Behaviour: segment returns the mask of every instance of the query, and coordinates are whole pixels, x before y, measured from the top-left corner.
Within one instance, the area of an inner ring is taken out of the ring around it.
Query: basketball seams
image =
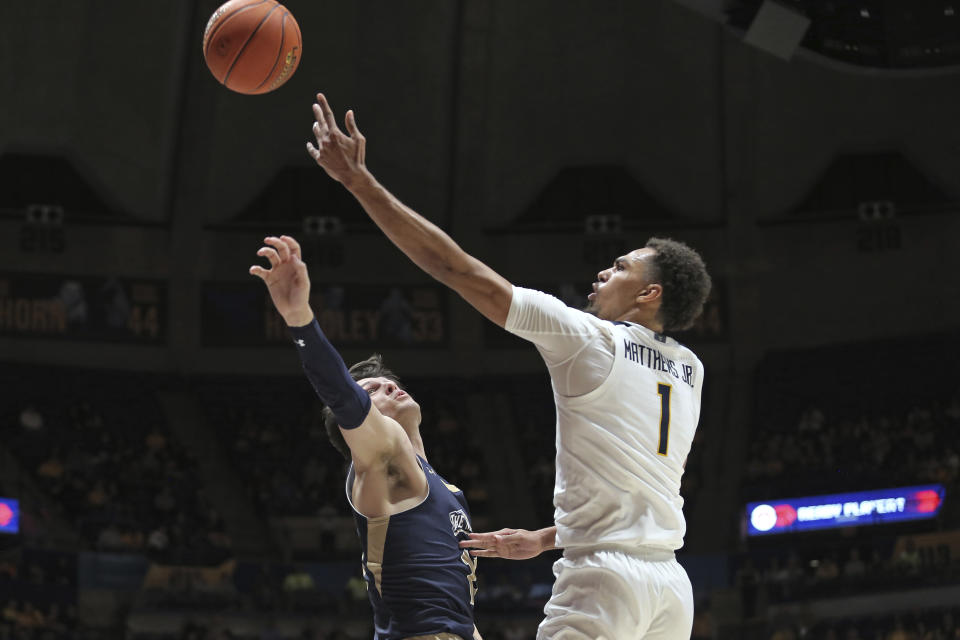
[[[262,88],[265,84],[271,80],[276,72],[278,66],[283,59],[283,54],[285,42],[285,37],[286,17],[291,14],[289,11],[285,10],[281,18],[281,30],[276,58],[267,75],[262,82],[255,87],[251,93],[255,93]]]
[[[215,14],[211,19],[216,18],[213,30],[209,30],[210,26],[209,23],[204,35],[204,56],[208,55],[216,34],[224,25],[230,19],[239,13],[273,0],[259,0],[236,9],[229,14],[217,17]]]
[[[294,14],[276,0],[230,0],[218,8],[208,20],[203,39],[204,56],[208,67],[218,81],[232,91],[250,95],[268,93],[286,82],[298,66],[302,44],[302,35]]]
[[[227,71],[222,82],[226,86],[230,75],[237,62],[243,54],[245,49],[255,36],[259,30],[270,18],[276,9],[281,6],[273,0],[270,1],[274,1],[274,5],[257,26],[249,35],[236,54]]]

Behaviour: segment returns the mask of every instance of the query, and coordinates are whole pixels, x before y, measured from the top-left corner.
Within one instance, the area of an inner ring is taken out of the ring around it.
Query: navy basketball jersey
[[[471,530],[469,510],[463,493],[438,475],[423,457],[417,459],[425,473],[429,488],[427,497],[418,505],[398,514],[368,519],[357,511],[351,501],[354,472],[351,464],[346,483],[347,498],[353,509],[362,548],[363,572],[374,614],[375,640],[396,640],[428,634],[451,633],[466,639],[473,638],[473,599],[476,589],[476,559],[457,545]]]

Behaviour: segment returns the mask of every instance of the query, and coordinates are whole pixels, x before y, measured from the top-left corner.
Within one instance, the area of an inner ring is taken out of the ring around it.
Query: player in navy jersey
[[[366,139],[359,131],[352,110],[345,113],[346,132],[341,131],[323,94],[313,106],[315,141],[307,143],[307,152],[326,173],[346,187],[387,237],[425,272],[454,290],[490,321],[533,343],[549,368],[557,414],[555,506],[554,525],[535,533],[513,530],[474,535],[463,546],[477,546],[477,555],[528,556],[544,548],[563,547],[563,557],[554,564],[555,583],[536,637],[540,640],[677,640],[690,638],[693,616],[693,587],[673,552],[682,546],[686,526],[682,511],[681,477],[699,419],[704,366],[692,351],[664,334],[692,326],[710,292],[711,280],[699,255],[684,243],[653,237],[643,247],[611,259],[611,265],[597,274],[587,312],[570,308],[550,294],[515,286],[460,247],[447,234],[401,202],[375,179],[365,165]],[[556,261],[554,254],[540,258]]]
[[[310,282],[299,244],[291,236],[267,237],[258,255],[267,259],[271,267],[251,266],[250,273],[264,280],[274,304],[288,326],[310,382],[326,405],[327,430],[335,447],[351,461],[347,479],[347,498],[353,510],[361,543],[363,571],[374,614],[375,640],[480,640],[473,618],[476,560],[458,545],[471,533],[470,513],[462,491],[439,476],[427,461],[420,430],[421,414],[419,406],[376,355],[348,369],[322,332],[309,305]]]

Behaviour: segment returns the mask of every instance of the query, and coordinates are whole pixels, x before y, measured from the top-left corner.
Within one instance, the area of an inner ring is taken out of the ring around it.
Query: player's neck
[[[419,427],[417,426],[410,428],[404,427],[404,430],[408,437],[416,453],[425,459],[426,457],[423,441],[419,431]]]
[[[630,310],[615,321],[629,322],[641,325],[659,334],[663,332],[663,324],[656,317],[656,311],[651,312],[646,309],[639,309],[635,308]]]

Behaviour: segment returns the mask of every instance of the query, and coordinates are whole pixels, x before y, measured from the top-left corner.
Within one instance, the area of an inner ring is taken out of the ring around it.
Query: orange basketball
[[[274,90],[286,82],[294,73],[301,57],[302,43],[299,27],[291,12],[274,0],[230,0],[218,8],[209,19],[204,33],[203,50],[206,63],[215,78],[229,89],[244,94],[261,94]]]

